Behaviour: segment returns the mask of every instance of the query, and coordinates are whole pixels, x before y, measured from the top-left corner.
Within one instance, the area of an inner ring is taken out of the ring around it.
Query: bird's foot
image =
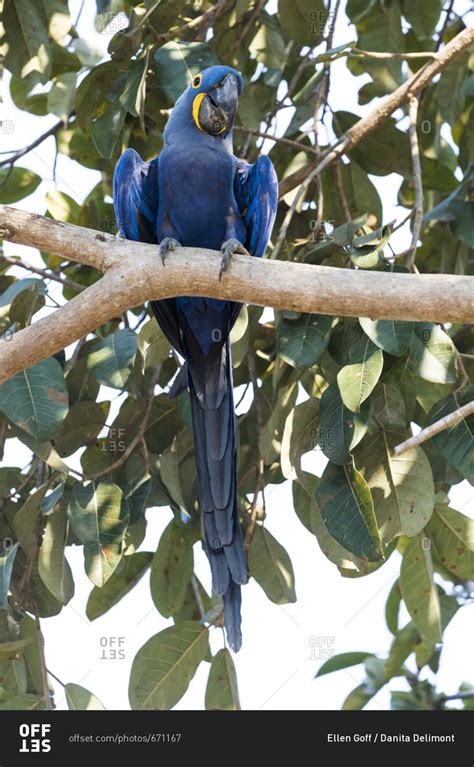
[[[163,266],[165,266],[165,259],[167,255],[170,251],[174,251],[177,247],[181,247],[181,243],[174,238],[170,237],[165,237],[161,242],[159,247],[159,251],[161,260]]]
[[[232,238],[225,241],[220,248],[222,256],[221,260],[219,276],[220,281],[223,273],[227,269],[230,264],[232,257],[236,253],[249,256],[249,253],[237,238]]]

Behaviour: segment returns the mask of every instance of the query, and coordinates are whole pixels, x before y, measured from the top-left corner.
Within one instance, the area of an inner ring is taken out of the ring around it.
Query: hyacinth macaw
[[[118,162],[114,177],[114,204],[121,235],[131,240],[160,244],[160,256],[164,265],[167,253],[180,246],[199,247],[222,251],[221,272],[226,269],[235,251],[262,258],[268,243],[277,209],[277,179],[271,160],[263,155],[252,165],[233,156],[232,127],[243,82],[240,73],[227,66],[213,66],[196,75],[174,106],[163,134],[164,147],[158,158],[144,163],[136,151],[127,148]],[[169,393],[175,397],[187,386],[190,396],[198,482],[198,495],[204,523],[203,546],[210,562],[214,592],[223,596],[225,625],[228,641],[234,652],[241,647],[241,585],[247,582],[247,569],[237,503],[236,426],[234,413],[229,335],[242,304],[210,298],[180,296],[150,303],[165,336],[185,361]]]

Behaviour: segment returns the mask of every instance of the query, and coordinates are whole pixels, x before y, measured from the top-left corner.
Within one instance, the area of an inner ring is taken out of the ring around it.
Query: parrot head
[[[193,77],[189,86],[176,102],[166,128],[166,138],[170,139],[175,126],[181,128],[185,125],[190,126],[195,131],[214,137],[226,138],[232,128],[237,108],[239,96],[243,89],[243,80],[241,74],[231,67],[223,66],[214,66],[204,70]]]

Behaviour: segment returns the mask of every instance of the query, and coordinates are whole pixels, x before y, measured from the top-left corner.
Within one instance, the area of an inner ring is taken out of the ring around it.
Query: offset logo
[[[46,753],[51,751],[51,742],[50,738],[51,724],[30,724],[22,723],[19,727],[19,733],[21,740],[21,745],[19,749],[19,753]]]

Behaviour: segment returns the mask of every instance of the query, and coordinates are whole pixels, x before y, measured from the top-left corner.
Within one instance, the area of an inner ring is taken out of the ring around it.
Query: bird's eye
[[[192,87],[194,88],[198,88],[201,84],[202,80],[202,75],[197,75],[194,79],[192,83]]]

